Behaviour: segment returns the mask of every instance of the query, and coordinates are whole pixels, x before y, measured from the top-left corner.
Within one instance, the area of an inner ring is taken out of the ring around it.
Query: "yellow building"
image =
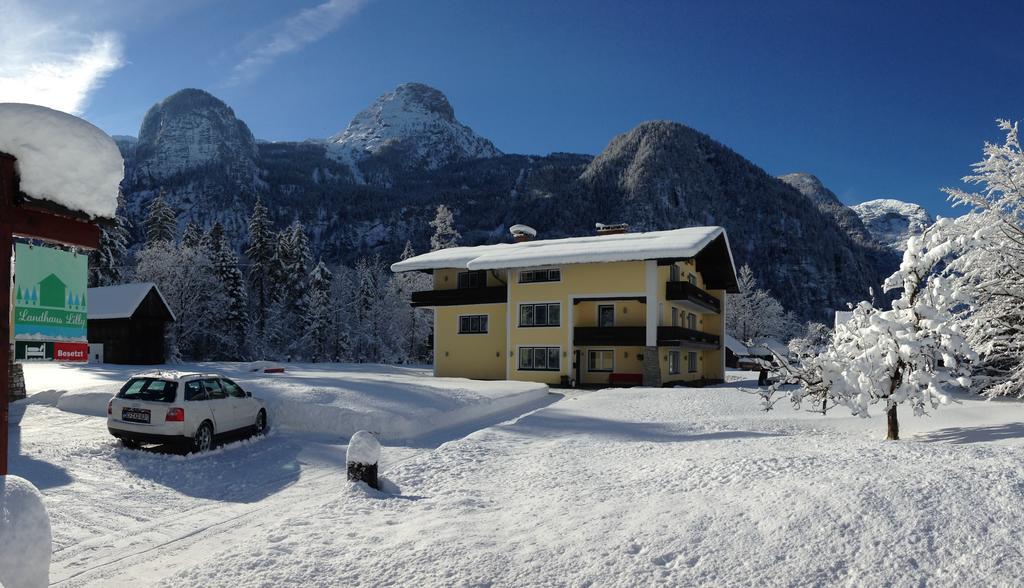
[[[605,386],[623,384],[663,385],[686,381],[721,382],[725,371],[724,331],[727,292],[737,292],[735,269],[726,233],[722,227],[697,227],[642,233],[627,233],[624,226],[599,226],[598,236],[540,240],[530,228],[518,225],[512,228],[516,242],[440,250],[392,264],[394,272],[421,271],[433,274],[434,290],[413,293],[413,306],[434,308],[434,375],[490,379],[528,380],[561,385]]]

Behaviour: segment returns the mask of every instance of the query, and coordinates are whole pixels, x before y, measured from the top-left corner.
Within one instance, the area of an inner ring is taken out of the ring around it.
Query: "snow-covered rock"
[[[405,166],[432,169],[457,161],[495,157],[502,154],[490,141],[476,134],[473,130],[456,119],[452,107],[442,92],[421,83],[406,83],[377,99],[372,105],[355,116],[344,131],[332,137],[330,141],[337,146],[347,149],[348,157],[359,160],[369,156],[394,152]]]
[[[257,175],[257,148],[255,139],[246,124],[235,116],[234,111],[223,102],[206,91],[195,89],[185,89],[173,94],[149,109],[144,117],[135,148],[135,173],[158,180],[216,165],[216,172],[240,180],[251,179]]]
[[[904,250],[909,237],[921,234],[926,229],[934,223],[934,219],[921,205],[893,199],[877,199],[864,202],[851,207],[862,220],[867,229],[877,241],[885,246],[900,251]]]
[[[0,476],[0,585],[9,588],[28,588],[48,585],[52,541],[50,521],[40,493],[29,481],[16,476]]]
[[[0,107],[0,150],[15,157],[22,192],[35,199],[51,201],[69,209],[82,212],[94,217],[113,217],[116,210],[119,185],[124,175],[124,163],[116,144],[106,133],[84,120],[69,114],[37,105],[10,103],[2,103]]]

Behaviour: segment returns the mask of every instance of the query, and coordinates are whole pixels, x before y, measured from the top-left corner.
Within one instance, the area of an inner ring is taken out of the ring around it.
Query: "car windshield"
[[[133,400],[164,402],[170,403],[174,401],[177,387],[177,383],[155,378],[133,378],[126,383],[117,395],[118,398]]]

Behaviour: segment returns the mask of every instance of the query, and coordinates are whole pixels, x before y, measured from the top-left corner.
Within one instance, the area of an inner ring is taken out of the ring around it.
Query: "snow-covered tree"
[[[137,280],[156,283],[177,319],[170,325],[169,346],[172,358],[205,359],[211,346],[234,344],[227,340],[217,327],[217,317],[227,304],[219,284],[214,267],[206,251],[202,249],[180,248],[168,242],[159,242],[139,252],[136,273]]]
[[[737,276],[739,293],[729,294],[727,298],[726,329],[729,334],[739,340],[748,343],[762,337],[772,337],[786,340],[792,335],[795,319],[792,313],[787,313],[780,303],[766,290],[759,288],[752,270],[747,264],[740,268]]]
[[[974,308],[961,314],[961,323],[969,341],[979,355],[972,378],[973,389],[989,396],[1024,396],[1024,153],[1021,148],[1017,123],[1001,120],[997,122],[1007,136],[1001,144],[985,143],[983,160],[973,165],[973,174],[964,178],[964,182],[981,187],[979,193],[953,188],[945,190],[954,203],[971,207],[973,212],[957,220],[954,229],[965,236],[966,245],[962,254],[953,266],[960,276],[960,286],[970,290],[976,301]]]
[[[177,216],[173,209],[166,203],[162,190],[151,202],[148,209],[145,225],[147,247],[160,243],[168,243],[173,242],[177,231]]]
[[[226,304],[218,318],[217,325],[222,333],[233,345],[221,350],[217,355],[225,359],[240,360],[247,356],[248,344],[248,293],[244,278],[238,264],[238,258],[226,240],[222,238],[216,243],[207,240],[206,245],[218,280],[220,289],[226,300]]]
[[[395,298],[389,294],[389,273],[378,254],[372,257],[360,259],[356,264],[354,289],[350,303],[352,307],[350,327],[351,358],[361,362],[385,362],[395,360],[397,343],[394,339],[392,326],[395,307]]]
[[[821,323],[813,322],[808,322],[804,327],[802,333],[790,340],[788,346],[791,357],[801,358],[816,357],[825,351],[831,338],[832,332],[827,326]]]
[[[257,200],[248,226],[249,244],[246,253],[249,263],[248,281],[252,289],[253,346],[258,355],[265,353],[264,345],[268,312],[274,291],[273,274],[276,261],[276,241],[268,211],[261,201]]]
[[[181,245],[184,247],[195,248],[201,247],[203,244],[205,235],[201,228],[194,220],[190,220],[186,225],[181,241]]]
[[[434,233],[430,239],[431,251],[440,250],[457,246],[461,236],[455,227],[453,213],[444,203],[438,206],[434,220],[430,222],[430,226],[434,228]]]
[[[333,276],[321,260],[314,268],[310,275],[304,306],[305,313],[303,319],[304,333],[302,339],[302,345],[304,356],[314,362],[323,361],[330,358],[332,318],[331,299],[331,284]]]
[[[117,212],[111,225],[100,225],[101,232],[99,248],[90,253],[89,266],[89,287],[105,286],[119,284],[123,282],[127,273],[127,245],[129,237],[128,228],[128,220],[124,214],[122,198],[119,194]]]
[[[893,302],[891,310],[879,310],[866,301],[857,305],[850,320],[837,326],[828,348],[818,357],[805,360],[798,369],[783,364],[781,381],[800,384],[794,391],[775,384],[765,392],[766,405],[770,408],[777,399],[788,396],[797,408],[806,399],[827,410],[831,405],[849,408],[853,415],[867,417],[871,405],[883,404],[887,417],[887,439],[899,439],[897,406],[909,402],[916,416],[950,401],[944,388],[970,385],[964,374],[964,362],[975,357],[954,318],[954,312],[969,302],[963,290],[957,287],[949,262],[963,244],[964,237],[950,238],[951,220],[943,218],[922,235],[909,239],[900,268],[885,283],[885,291],[899,291],[901,296]]]
[[[418,362],[428,360],[427,345],[433,322],[432,310],[412,307],[410,303],[412,292],[433,289],[432,280],[429,274],[418,272],[401,272],[391,278],[391,295],[395,300],[396,312],[393,324],[396,340],[401,341],[400,352],[404,361]],[[400,259],[405,260],[415,255],[411,242],[407,242]]]

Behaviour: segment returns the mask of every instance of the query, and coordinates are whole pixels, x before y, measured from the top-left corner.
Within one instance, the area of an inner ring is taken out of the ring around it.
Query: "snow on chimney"
[[[600,223],[596,223],[597,235],[607,235],[622,234],[627,232],[629,227],[627,223],[606,224]]]
[[[515,243],[530,241],[536,238],[537,231],[531,227],[521,224],[517,224],[509,227]]]

